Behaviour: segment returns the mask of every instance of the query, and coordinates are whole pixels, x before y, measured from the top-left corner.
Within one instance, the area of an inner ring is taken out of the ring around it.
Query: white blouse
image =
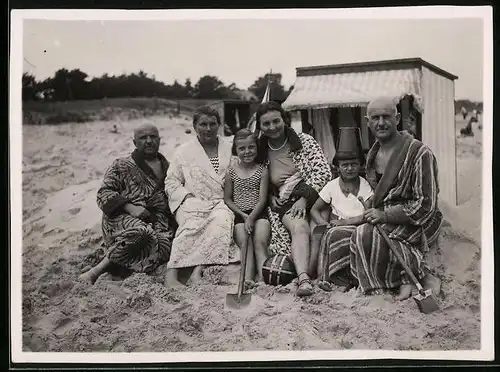
[[[339,219],[345,219],[360,216],[364,210],[363,204],[358,200],[358,197],[362,197],[365,201],[374,194],[368,182],[362,177],[360,177],[360,184],[358,196],[355,196],[350,192],[346,198],[339,185],[340,177],[338,177],[326,184],[324,188],[320,191],[319,196],[325,203],[330,204],[333,213],[339,217]]]

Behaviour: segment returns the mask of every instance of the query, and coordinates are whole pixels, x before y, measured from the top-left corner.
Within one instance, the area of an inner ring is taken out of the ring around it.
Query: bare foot
[[[183,286],[185,285],[177,279],[177,276],[175,272],[167,272],[165,276],[165,280],[164,283],[165,287],[171,288]]]
[[[192,273],[189,279],[188,284],[191,285],[195,285],[199,283],[201,281],[202,277],[202,267],[200,266],[198,266],[194,268]]]
[[[411,297],[412,291],[413,286],[410,284],[402,284],[400,288],[399,293],[395,298],[396,301],[402,301],[407,299]]]
[[[440,294],[441,290],[441,280],[437,277],[429,273],[424,276],[422,283],[425,290],[426,289],[431,289],[433,294],[436,295],[436,296]]]
[[[95,273],[93,269],[90,269],[90,270],[84,273],[79,276],[79,280],[87,283],[93,285],[97,279],[99,275]]]

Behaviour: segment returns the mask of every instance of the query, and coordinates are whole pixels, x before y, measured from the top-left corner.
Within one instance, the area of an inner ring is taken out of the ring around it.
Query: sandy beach
[[[252,302],[246,309],[230,310],[224,307],[226,293],[235,292],[239,268],[235,266],[207,269],[202,284],[195,288],[168,289],[163,286],[164,267],[160,267],[154,275],[134,274],[124,278],[116,273],[102,275],[94,286],[78,283],[75,278],[103,257],[100,223],[101,213],[96,204],[96,193],[106,169],[116,157],[128,155],[133,149],[132,130],[146,119],[51,126],[23,126],[23,351],[235,351],[268,350],[371,349],[406,350],[468,350],[480,348],[480,269],[482,134],[475,126],[475,137],[457,138],[457,152],[459,208],[442,208],[448,221],[441,235],[438,249],[429,256],[429,264],[443,279],[443,291],[439,298],[440,311],[426,315],[420,313],[414,301],[394,302],[390,295],[362,296],[353,291],[344,294],[339,290],[329,293],[318,290],[308,299],[296,299],[294,283],[284,287],[261,286],[252,290]],[[158,116],[147,119],[158,127],[163,138],[160,150],[168,158],[179,144],[195,134],[185,134],[185,128],[192,128],[189,115],[173,118]],[[118,125],[119,133],[109,133],[114,123]],[[464,123],[457,123],[457,134]]]

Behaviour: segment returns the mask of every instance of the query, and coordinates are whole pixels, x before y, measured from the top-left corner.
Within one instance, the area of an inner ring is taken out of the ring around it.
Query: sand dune
[[[100,223],[100,212],[95,203],[95,194],[105,170],[116,156],[126,156],[133,148],[132,131],[143,119],[126,122],[102,122],[60,125],[56,127],[23,126],[23,351],[233,351],[256,350],[355,349],[435,350],[480,349],[480,243],[481,136],[458,140],[457,150],[460,199],[462,206],[445,211],[452,226],[445,227],[437,250],[430,256],[430,263],[443,278],[443,293],[440,298],[441,311],[427,315],[420,314],[413,300],[395,304],[390,295],[364,297],[354,291],[326,293],[319,290],[307,300],[294,297],[294,284],[284,287],[262,286],[252,290],[252,301],[250,307],[238,311],[225,309],[224,302],[226,293],[235,291],[239,267],[213,267],[206,271],[203,282],[199,287],[179,290],[166,289],[162,284],[164,267],[160,267],[155,275],[134,274],[125,278],[118,275],[104,274],[94,286],[77,283],[75,277],[102,258]],[[178,145],[194,134],[186,134],[185,129],[192,126],[188,118],[153,117],[148,119],[160,128],[162,139],[161,151],[168,157]],[[120,133],[112,135],[109,131],[113,124],[118,124]]]

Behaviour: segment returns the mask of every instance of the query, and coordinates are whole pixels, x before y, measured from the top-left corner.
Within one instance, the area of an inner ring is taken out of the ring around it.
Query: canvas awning
[[[420,70],[416,69],[404,69],[373,71],[323,74],[304,76],[297,76],[293,90],[282,105],[286,110],[313,109],[332,107],[350,107],[365,106],[374,98],[381,95],[386,96],[402,97],[406,95],[412,95],[416,98],[418,111],[422,111],[421,101]]]

